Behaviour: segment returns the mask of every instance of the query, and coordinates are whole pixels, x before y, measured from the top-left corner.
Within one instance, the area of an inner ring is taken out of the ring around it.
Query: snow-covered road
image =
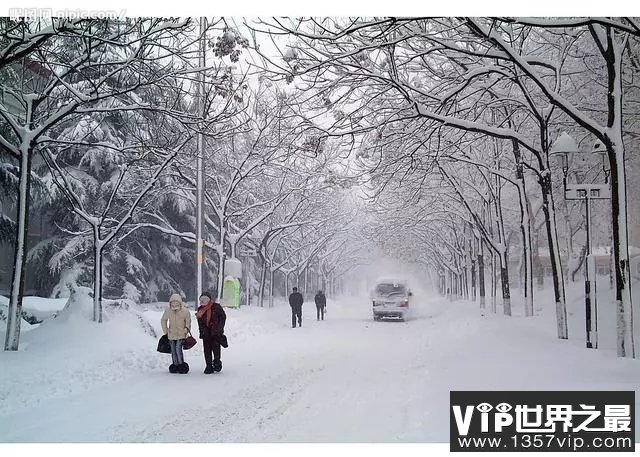
[[[213,389],[205,402],[192,402],[188,410],[168,422],[166,416],[136,429],[126,424],[113,438],[122,437],[133,440],[212,441],[255,442],[312,441],[424,441],[426,420],[429,414],[427,385],[430,372],[426,356],[438,337],[433,331],[435,324],[426,311],[410,322],[372,322],[367,302],[347,303],[331,307],[326,321],[316,322],[314,306],[306,306],[303,328],[291,329],[288,325],[289,317],[285,307],[274,312],[281,317],[277,331],[226,354],[224,374],[211,379],[197,373],[183,388],[190,393],[203,388]],[[180,389],[180,379],[172,379]]]
[[[290,329],[289,308],[229,310],[228,331],[230,348],[223,351],[224,370],[221,374],[204,375],[200,344],[186,354],[192,370],[187,376],[167,373],[168,357],[149,351],[150,363],[142,366],[137,358],[132,361],[133,372],[122,373],[122,379],[91,383],[81,390],[70,386],[68,393],[44,389],[40,397],[23,394],[22,407],[8,407],[0,413],[0,442],[349,442],[448,442],[449,390],[537,390],[638,389],[640,365],[637,361],[617,359],[606,351],[585,351],[577,341],[556,341],[551,335],[554,329],[545,316],[533,319],[481,317],[473,304],[432,299],[424,295],[414,297],[413,318],[406,322],[373,322],[367,298],[345,298],[337,302],[329,301],[326,321],[316,322],[314,305],[305,304],[303,328]],[[148,312],[150,318],[159,320],[159,312]],[[0,387],[8,387],[0,376]]]

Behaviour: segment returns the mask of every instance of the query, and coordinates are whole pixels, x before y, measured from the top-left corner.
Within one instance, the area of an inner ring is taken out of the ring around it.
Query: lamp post
[[[204,169],[203,165],[204,145],[204,138],[200,128],[197,135],[196,183],[196,239],[195,248],[196,252],[195,256],[196,264],[196,283],[195,306],[197,310],[199,303],[199,297],[203,290],[203,267],[205,262],[204,253],[204,236],[203,232],[204,204]],[[200,36],[198,42],[198,65],[200,69],[196,86],[196,93],[197,115],[204,117],[205,77],[203,70],[206,64],[205,54],[206,32],[206,19],[204,16],[199,19],[199,30]]]
[[[565,200],[584,200],[585,204],[586,233],[587,253],[585,273],[585,315],[586,347],[597,349],[598,345],[596,274],[596,258],[592,251],[591,200],[606,200],[612,198],[608,181],[609,171],[605,148],[600,142],[596,142],[591,152],[580,152],[574,139],[564,131],[556,140],[551,147],[550,154],[561,157],[562,164],[564,196]],[[569,167],[580,168],[579,172],[584,171],[586,176],[586,171],[593,168],[598,159],[596,155],[599,155],[605,177],[605,183],[568,183]]]

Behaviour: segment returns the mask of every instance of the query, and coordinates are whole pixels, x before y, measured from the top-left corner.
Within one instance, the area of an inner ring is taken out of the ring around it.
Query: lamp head
[[[561,161],[563,173],[566,177],[568,171],[569,159],[571,155],[579,152],[576,141],[568,133],[564,132],[554,141],[548,153],[552,156],[559,157]]]

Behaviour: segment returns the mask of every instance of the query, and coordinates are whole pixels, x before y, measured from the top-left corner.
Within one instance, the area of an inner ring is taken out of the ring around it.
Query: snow
[[[402,279],[398,277],[378,277],[375,282],[375,284],[387,283],[396,284],[406,284],[408,281],[406,279]]]
[[[39,297],[25,296],[22,303],[22,311],[30,315],[32,315],[39,320],[45,320],[50,318],[55,313],[61,310],[67,302],[68,298],[52,299]],[[0,295],[0,309],[4,310],[5,314],[9,303],[9,298]]]
[[[551,290],[536,296],[544,303],[544,315],[523,319],[521,304],[514,301],[514,317],[479,315],[476,303],[450,301],[416,290],[412,303],[414,317],[406,322],[373,322],[367,297],[342,297],[338,301],[328,298],[326,321],[317,322],[311,296],[306,298],[302,328],[290,329],[290,310],[284,301],[277,301],[274,308],[245,307],[227,310],[226,332],[231,346],[223,351],[223,373],[203,375],[202,341],[184,355],[192,370],[188,375],[168,374],[169,356],[155,352],[157,338],[146,332],[134,310],[122,310],[101,324],[91,323],[92,301],[86,294],[77,295],[58,317],[23,335],[20,351],[1,353],[0,392],[0,436],[0,442],[402,442],[442,442],[448,440],[448,391],[498,389],[510,390],[639,390],[640,366],[637,361],[615,357],[615,327],[613,310],[606,312],[601,302],[600,339],[605,348],[597,351],[583,349],[581,284],[568,290],[570,341],[556,339],[554,307]],[[149,304],[142,316],[159,335],[163,303]]]
[[[550,154],[571,153],[579,151],[576,141],[567,133],[567,132],[563,132],[553,143],[551,148],[549,152]]]
[[[235,258],[225,259],[225,273],[227,277],[238,278],[242,278],[242,265],[241,261]]]
[[[293,48],[288,48],[285,52],[283,56],[283,61],[288,62],[294,60],[298,57],[297,50]]]

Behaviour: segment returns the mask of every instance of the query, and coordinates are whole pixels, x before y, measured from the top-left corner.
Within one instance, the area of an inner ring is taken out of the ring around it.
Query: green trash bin
[[[227,276],[224,281],[223,286],[222,305],[226,307],[235,308],[240,308],[240,293],[241,289],[240,282],[238,279],[231,276]]]

